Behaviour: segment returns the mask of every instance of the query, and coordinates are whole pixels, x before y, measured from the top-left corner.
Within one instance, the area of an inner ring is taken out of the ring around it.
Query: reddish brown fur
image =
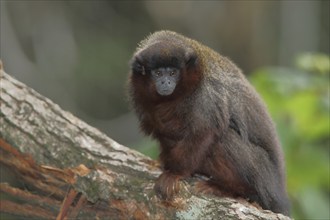
[[[274,127],[265,107],[257,94],[240,71],[231,61],[196,41],[184,37],[173,32],[161,31],[154,34],[142,42],[132,60],[132,72],[130,76],[130,95],[135,110],[140,121],[142,130],[159,141],[161,150],[160,158],[164,171],[156,182],[155,187],[158,194],[165,200],[171,200],[178,191],[180,185],[178,181],[195,174],[200,174],[210,177],[208,181],[198,185],[202,191],[211,192],[217,195],[228,195],[236,197],[242,197],[260,204],[263,208],[289,215],[289,207],[285,187],[285,174],[282,153]],[[173,93],[167,96],[158,95],[149,72],[160,67],[172,67],[180,69],[180,78]]]

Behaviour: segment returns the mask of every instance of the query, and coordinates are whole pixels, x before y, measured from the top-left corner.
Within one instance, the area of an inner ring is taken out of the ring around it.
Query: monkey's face
[[[188,94],[184,91],[194,87],[194,83],[189,83],[199,76],[195,73],[197,69],[195,52],[191,49],[166,41],[160,41],[145,48],[134,55],[131,64],[131,80],[130,80],[135,95],[141,96],[145,100],[150,100],[159,101],[175,98],[181,95]]]
[[[167,96],[172,94],[175,89],[180,77],[180,70],[176,68],[172,67],[162,67],[155,69],[151,70],[151,77],[155,85],[157,93],[162,96]]]

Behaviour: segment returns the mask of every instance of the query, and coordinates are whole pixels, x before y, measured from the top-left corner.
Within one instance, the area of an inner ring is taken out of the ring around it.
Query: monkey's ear
[[[186,67],[189,68],[196,66],[197,62],[197,55],[192,49],[188,48],[185,54],[185,57]]]
[[[145,68],[142,63],[142,61],[140,57],[139,56],[135,56],[132,60],[131,62],[132,72],[135,73],[139,74],[146,75]]]

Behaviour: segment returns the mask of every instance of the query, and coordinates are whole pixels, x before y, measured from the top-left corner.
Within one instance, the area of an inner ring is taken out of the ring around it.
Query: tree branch
[[[64,111],[57,105],[7,74],[1,69],[0,149],[1,153],[0,159],[1,169],[15,175],[16,181],[8,183],[1,182],[0,188],[1,196],[0,205],[1,215],[24,217],[32,217],[42,219],[156,219],[290,219],[282,215],[258,209],[246,202],[241,202],[228,198],[218,198],[194,193],[193,185],[197,180],[193,178],[183,183],[182,189],[174,202],[164,203],[157,198],[153,190],[154,181],[160,173],[157,163],[149,158],[117,143],[96,129],[88,125],[71,114]]]

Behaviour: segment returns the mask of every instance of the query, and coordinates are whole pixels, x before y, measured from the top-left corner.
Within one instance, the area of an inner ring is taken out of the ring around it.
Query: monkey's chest
[[[162,111],[158,112],[155,113],[157,114],[153,114],[151,118],[152,118],[153,130],[158,134],[168,136],[175,136],[182,135],[184,132],[187,126],[185,122],[187,121],[184,115],[181,115],[174,112]]]

